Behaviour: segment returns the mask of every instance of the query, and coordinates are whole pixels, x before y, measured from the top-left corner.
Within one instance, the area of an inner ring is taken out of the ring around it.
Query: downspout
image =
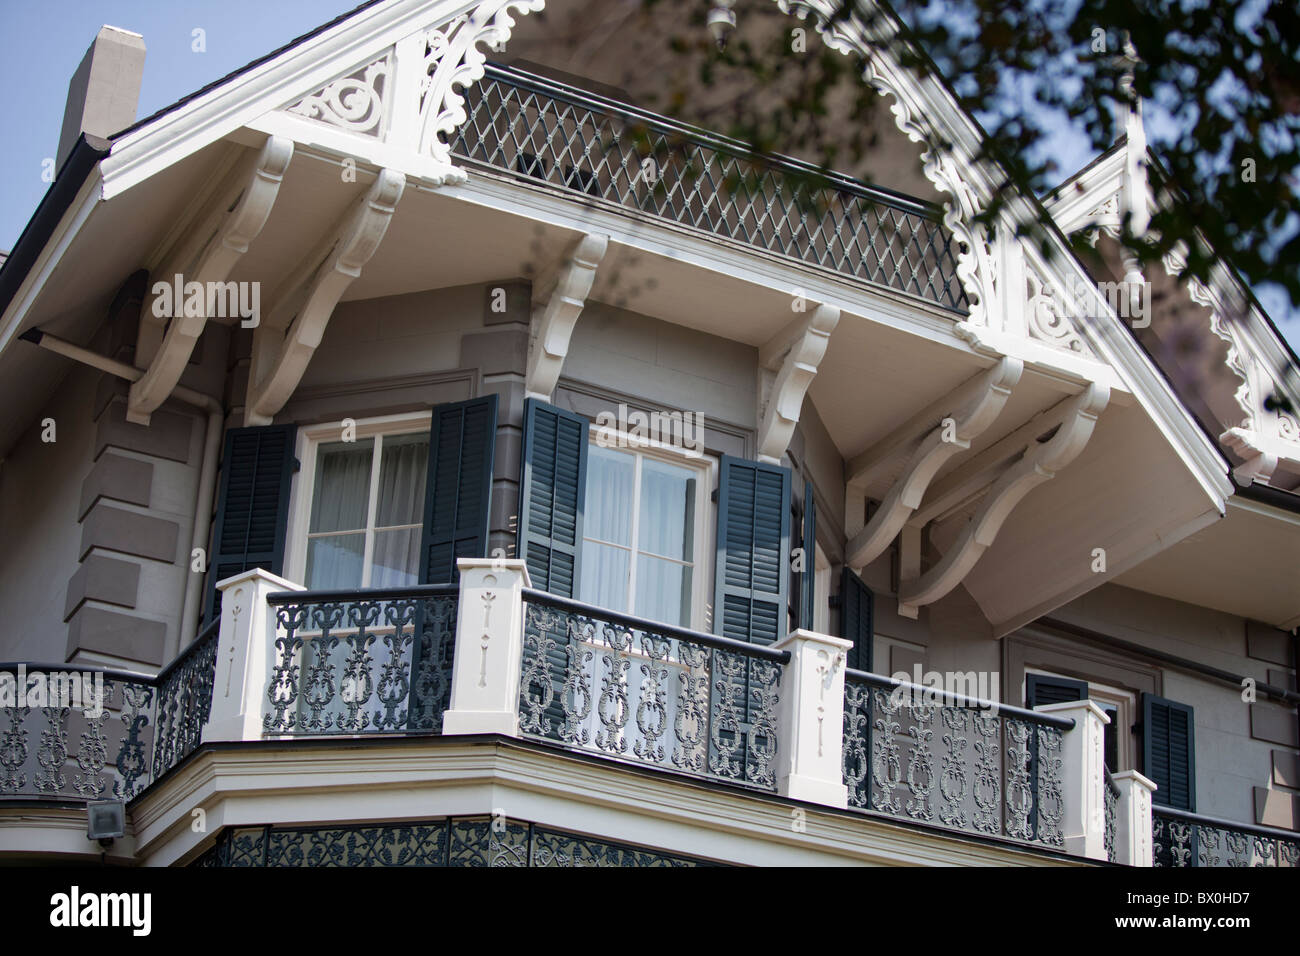
[[[203,549],[206,556],[221,439],[224,433],[225,413],[220,402],[206,394],[178,385],[173,389],[172,396],[207,413],[207,423],[195,507],[189,560],[196,549]],[[23,333],[20,338],[60,355],[132,382],[141,378],[145,372],[131,365],[104,356],[34,328]],[[171,660],[193,641],[198,629],[198,613],[202,595],[203,575],[188,570],[181,615],[178,644],[165,656]]]

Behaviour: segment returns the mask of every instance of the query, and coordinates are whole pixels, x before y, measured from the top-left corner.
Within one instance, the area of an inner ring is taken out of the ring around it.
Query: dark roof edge
[[[82,132],[8,257],[0,267],[0,316],[6,310],[91,173],[110,152],[112,142]]]
[[[1252,482],[1247,484],[1243,484],[1237,480],[1235,476],[1230,475],[1235,489],[1235,495],[1245,499],[1272,506],[1293,513],[1300,514],[1300,495],[1269,486]]]

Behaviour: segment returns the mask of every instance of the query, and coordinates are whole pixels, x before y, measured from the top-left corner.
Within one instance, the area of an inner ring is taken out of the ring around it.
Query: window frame
[[[634,435],[610,426],[591,422],[588,432],[589,446],[643,456],[697,472],[693,537],[695,558],[691,565],[693,576],[689,624],[671,624],[707,633],[712,601],[713,562],[716,549],[716,524],[714,490],[717,486],[720,464],[719,458],[708,452],[692,455],[680,447]],[[640,464],[636,468],[635,503],[632,526],[629,601],[634,607],[635,595],[636,557],[642,552],[637,538],[640,516]],[[587,534],[585,519],[580,548],[590,541],[610,545]],[[637,616],[633,609],[609,609]],[[587,490],[591,478],[589,464]],[[580,578],[577,584],[580,594],[582,585]],[[598,434],[605,440],[598,443]],[[585,496],[582,505],[585,513]]]
[[[344,418],[299,428],[297,455],[300,465],[291,492],[284,564],[286,579],[304,586],[311,513],[319,448],[324,444],[341,441]],[[419,412],[403,413],[352,420],[355,424],[355,437],[358,441],[379,436],[392,436],[422,433],[428,436],[432,422],[432,409]],[[363,582],[359,587],[363,590],[373,590],[365,584],[372,570],[373,542],[376,530],[371,524],[377,505],[378,484],[376,479],[382,456],[372,451],[365,548],[363,552]],[[423,506],[418,527],[423,527]]]

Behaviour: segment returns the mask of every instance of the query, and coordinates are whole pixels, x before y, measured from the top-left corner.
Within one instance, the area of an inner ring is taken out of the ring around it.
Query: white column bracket
[[[572,247],[558,270],[553,287],[547,282],[534,285],[533,331],[530,337],[525,386],[527,396],[549,402],[560,377],[575,325],[583,310],[595,278],[597,269],[608,248],[609,236],[601,234],[584,234]]]
[[[778,465],[798,424],[804,398],[828,347],[830,337],[842,314],[837,307],[821,304],[807,316],[798,318],[760,350],[760,368],[776,374],[760,407],[757,460]]]
[[[295,273],[295,278],[316,263],[320,263],[302,282],[290,280],[272,310],[271,320],[260,324],[255,334],[253,367],[250,371],[245,420],[250,425],[268,425],[296,388],[324,334],[327,324],[339,299],[379,248],[407,182],[404,174],[383,168],[366,194],[358,199],[346,214],[325,250],[314,249]],[[282,329],[283,340],[273,341]]]
[[[954,456],[970,448],[970,442],[984,432],[999,416],[1023,372],[1023,361],[1008,357],[978,376],[976,394],[943,418],[918,444],[895,482],[865,527],[852,538],[847,545],[845,563],[854,568],[861,568],[875,559],[891,544],[908,519],[920,505],[931,482],[942,466]],[[954,394],[954,404],[957,395],[967,391],[968,386],[964,386]]]
[[[999,531],[1018,503],[1035,487],[1051,479],[1081,453],[1091,436],[1100,415],[1109,402],[1109,386],[1093,383],[1065,402],[1065,418],[1053,436],[1041,445],[1031,439],[1017,461],[990,486],[982,501],[957,539],[938,563],[917,578],[899,582],[899,604],[915,607],[939,600],[961,582],[996,538]]]
[[[157,296],[148,294],[142,306],[142,323],[168,320],[166,330],[142,377],[130,386],[126,416],[129,422],[148,425],[152,412],[166,401],[179,381],[210,316],[215,297],[207,292],[213,283],[224,283],[232,270],[263,229],[276,200],[294,152],[293,140],[271,135],[257,155],[248,157],[228,187],[215,194],[180,247],[192,248],[201,241],[195,257],[177,251],[150,280],[181,285],[172,299],[171,317],[154,315]],[[179,294],[191,283],[198,283],[203,304],[199,315],[187,311],[188,293],[183,301]],[[232,297],[227,293],[223,300],[228,303]]]

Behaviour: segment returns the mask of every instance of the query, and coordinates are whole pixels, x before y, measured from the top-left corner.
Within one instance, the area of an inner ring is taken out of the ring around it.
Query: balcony
[[[521,561],[462,560],[461,583],[382,590],[309,592],[258,570],[222,582],[224,617],[156,677],[88,668],[4,665],[12,685],[59,687],[76,677],[91,696],[67,706],[7,705],[0,745],[0,804],[70,806],[101,799],[138,801],[205,743],[384,739],[494,734],[616,765],[800,805],[845,811],[852,817],[974,839],[1010,849],[1145,866],[1300,866],[1300,837],[1287,832],[1152,806],[1152,785],[1133,770],[1112,775],[1099,763],[1105,714],[1088,700],[1027,710],[844,668],[840,639],[798,630],[776,647],[757,646],[604,610],[530,588]]]
[[[180,656],[156,676],[68,665],[0,664],[0,675],[10,675],[10,688],[25,690],[25,699],[6,700],[2,710],[6,724],[0,737],[0,801],[9,802],[65,803],[110,799],[130,801],[155,784],[196,749],[210,713],[218,629],[214,622]]]
[[[657,219],[871,286],[904,293],[964,317],[967,299],[957,275],[956,249],[934,206],[784,157],[753,154],[735,141],[523,71],[488,64],[485,77],[466,93],[468,119],[458,128],[451,151],[463,164],[562,190],[587,202]]]
[[[694,781],[755,798],[846,812],[852,818],[952,835],[1018,850],[1146,865],[1137,835],[1151,833],[1149,784],[1131,771],[1108,783],[1097,758],[1105,715],[1089,701],[1057,704],[1033,712],[844,669],[844,640],[799,630],[774,647],[757,646],[605,610],[530,588],[522,561],[462,559],[460,583],[380,591],[308,592],[258,570],[222,582],[223,616],[217,683],[243,689],[215,706],[203,739],[280,742],[326,737],[377,741],[385,737],[494,735],[671,780]]]

